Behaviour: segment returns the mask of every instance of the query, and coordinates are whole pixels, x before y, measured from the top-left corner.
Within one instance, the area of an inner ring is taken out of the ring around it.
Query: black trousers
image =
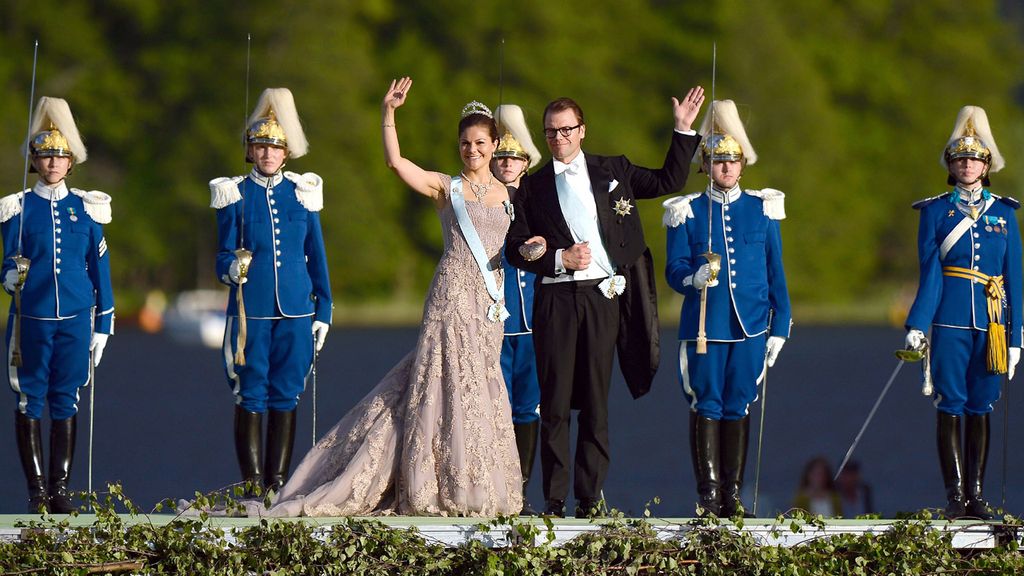
[[[608,393],[619,323],[619,302],[602,295],[597,288],[598,280],[537,285],[534,305],[534,335],[541,394],[541,458],[545,499],[566,500],[569,487],[569,449],[571,409],[579,409],[574,475],[574,494],[576,498],[600,498],[610,459],[608,433]]]

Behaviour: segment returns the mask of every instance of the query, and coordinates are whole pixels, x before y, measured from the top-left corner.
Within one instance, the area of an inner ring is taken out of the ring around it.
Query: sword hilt
[[[233,252],[239,264],[239,284],[241,284],[241,280],[246,278],[253,258],[253,252],[243,248],[239,248]]]

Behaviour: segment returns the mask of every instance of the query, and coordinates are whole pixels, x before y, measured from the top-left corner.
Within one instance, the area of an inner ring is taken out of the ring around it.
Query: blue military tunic
[[[313,345],[311,328],[313,320],[331,324],[332,301],[326,256],[319,215],[323,202],[321,177],[311,173],[301,175],[289,172],[266,177],[254,169],[247,177],[219,178],[211,182],[212,207],[217,209],[218,240],[217,277],[230,288],[224,347],[225,369],[238,404],[250,412],[294,410],[312,363]],[[243,247],[253,252],[246,283],[241,287],[247,317],[246,366],[236,366],[233,360],[238,331],[237,286],[230,280],[230,266],[235,259],[234,250]]]
[[[1000,305],[1009,347],[1022,346],[1022,251],[1021,240],[1015,213],[1020,204],[1012,198],[1001,198],[984,189],[977,197],[951,192],[915,203],[914,207],[920,210],[918,245],[920,279],[917,294],[906,321],[906,327],[927,333],[932,328],[932,371],[938,409],[954,415],[988,413],[998,398],[1001,376],[988,372],[986,360],[987,335],[989,319],[986,283],[981,277],[1001,277],[1006,294]],[[950,268],[979,273],[979,278],[965,278],[964,274],[950,275]],[[971,213],[972,205],[977,212],[977,220]]]
[[[513,422],[517,424],[525,424],[539,419],[538,407],[540,400],[540,392],[536,364],[532,326],[535,274],[512,267],[503,255],[505,305],[510,314],[504,324],[504,335],[500,361],[512,409]]]
[[[90,341],[93,331],[110,335],[113,331],[114,303],[108,251],[102,225],[111,221],[110,196],[101,192],[70,189],[62,182],[51,188],[39,181],[32,189],[0,199],[0,214],[4,246],[4,258],[0,271],[0,280],[15,267],[12,257],[20,251],[31,263],[22,292],[21,346],[23,367],[8,369],[9,382],[18,399],[18,409],[32,419],[41,418],[45,401],[49,398],[51,419],[58,420],[69,418],[77,412],[78,388],[88,383]],[[12,349],[12,334],[15,306],[12,298],[7,332],[8,366]]]
[[[679,331],[680,347],[680,377],[693,409],[706,418],[734,420],[745,416],[748,406],[756,397],[756,389],[763,371],[767,336],[789,337],[791,312],[783,265],[779,220],[784,218],[783,193],[772,189],[743,191],[737,186],[725,194],[716,190],[666,200],[667,250],[666,278],[670,286],[685,297],[681,311]],[[706,261],[701,255],[707,251],[710,237],[712,252],[722,256],[718,284],[707,289],[706,324],[708,355],[695,354],[700,312],[700,292],[692,286],[692,277]]]

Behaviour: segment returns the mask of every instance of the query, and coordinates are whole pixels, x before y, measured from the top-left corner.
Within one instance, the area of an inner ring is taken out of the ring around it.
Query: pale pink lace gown
[[[459,228],[450,201],[439,212],[446,244],[426,300],[423,320],[416,348],[398,363],[369,394],[333,427],[306,455],[269,512],[275,516],[346,516],[395,512],[407,515],[489,516],[519,512],[522,506],[520,467],[514,439],[510,406],[499,361],[504,325],[486,319],[486,309],[492,303],[477,264]],[[489,207],[467,200],[467,209],[501,283],[499,256],[510,221],[503,206]],[[447,192],[452,178],[442,175]]]

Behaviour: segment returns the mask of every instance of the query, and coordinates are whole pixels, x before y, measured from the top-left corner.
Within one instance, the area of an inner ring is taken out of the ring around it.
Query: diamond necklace
[[[478,202],[482,202],[484,198],[489,192],[490,188],[494,185],[494,178],[492,173],[487,184],[478,184],[473,182],[464,172],[459,172],[463,178],[469,185],[473,194],[477,199]]]

